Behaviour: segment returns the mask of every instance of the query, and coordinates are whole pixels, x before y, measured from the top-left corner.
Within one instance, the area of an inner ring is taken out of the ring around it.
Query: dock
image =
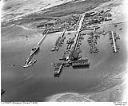
[[[113,49],[114,53],[117,53],[117,51],[116,40],[115,42],[116,39],[114,35],[114,32],[112,30],[111,32],[112,44]]]
[[[45,34],[44,35],[41,39],[37,44],[36,47],[32,48],[32,49],[29,56],[26,61],[24,66],[22,67],[27,68],[31,66],[37,62],[37,60],[32,61],[32,60],[34,56],[35,55],[39,52],[41,44],[42,44],[45,39],[47,35],[47,33]]]
[[[37,44],[38,47],[39,45],[39,48],[45,39],[47,35],[46,33]]]
[[[62,71],[64,64],[62,63],[57,63],[53,66],[55,67],[54,70],[54,77],[59,77]]]

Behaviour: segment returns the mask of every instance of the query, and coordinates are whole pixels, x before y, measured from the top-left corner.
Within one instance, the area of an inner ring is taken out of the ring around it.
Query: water
[[[89,89],[98,85],[104,76],[121,72],[124,68],[125,64],[125,55],[123,50],[118,54],[114,54],[113,55],[111,46],[109,46],[108,42],[107,37],[103,38],[102,36],[101,38],[102,40],[101,45],[98,46],[101,51],[99,54],[89,54],[89,49],[86,40],[82,41],[82,53],[83,57],[88,57],[91,64],[89,65],[91,65],[90,69],[80,69],[74,70],[70,67],[71,68],[64,68],[59,78],[54,78],[53,72],[53,68],[51,67],[51,63],[53,62],[57,62],[60,57],[62,57],[63,54],[66,47],[65,45],[57,52],[53,53],[50,51],[60,33],[48,35],[42,44],[39,54],[34,58],[38,60],[32,67],[24,69],[22,66],[24,65],[25,61],[28,57],[31,49],[35,45],[37,44],[41,37],[41,34],[36,32],[31,31],[27,31],[22,29],[21,28],[20,30],[16,27],[11,28],[5,28],[2,32],[2,37],[1,60],[2,58],[1,64],[1,74],[2,88],[6,89],[6,94],[2,97],[2,101],[38,101],[45,101],[45,98],[53,94],[65,92],[74,92],[85,93],[94,92]],[[29,34],[29,38],[24,37]],[[68,36],[67,36],[68,39],[70,37]],[[73,36],[73,34],[71,35],[70,36]],[[84,38],[87,39],[87,37]]]

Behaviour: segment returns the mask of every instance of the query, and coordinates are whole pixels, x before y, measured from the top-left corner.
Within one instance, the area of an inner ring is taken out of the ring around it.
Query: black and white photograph
[[[127,48],[128,42],[126,38],[127,34],[127,21],[124,10],[124,0],[1,0],[1,70],[1,102],[62,102],[128,102],[123,100],[124,97],[126,97],[126,83],[125,78],[127,74],[128,69],[127,64]]]

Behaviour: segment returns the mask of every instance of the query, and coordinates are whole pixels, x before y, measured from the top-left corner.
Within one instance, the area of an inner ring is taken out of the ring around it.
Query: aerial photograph
[[[124,75],[126,75],[127,52],[126,47],[125,39],[126,33],[126,23],[125,16],[123,12],[123,0],[1,0],[2,4],[1,11],[1,102],[122,102],[125,94],[124,90],[126,83],[124,80]]]

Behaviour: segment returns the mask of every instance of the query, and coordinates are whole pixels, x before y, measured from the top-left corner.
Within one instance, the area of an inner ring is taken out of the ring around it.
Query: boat
[[[73,61],[72,63],[72,67],[75,68],[89,68],[90,64],[88,61],[88,59],[79,59],[81,60]]]
[[[23,66],[23,68],[27,68],[31,66],[38,61],[36,60],[32,61],[31,61]]]

